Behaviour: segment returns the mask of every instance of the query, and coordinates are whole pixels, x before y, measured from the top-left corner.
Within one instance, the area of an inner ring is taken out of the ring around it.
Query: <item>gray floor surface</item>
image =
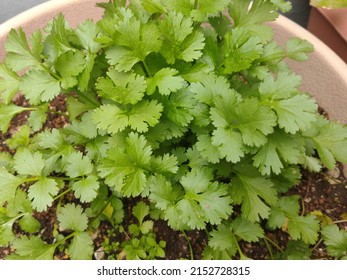
[[[30,8],[40,4],[47,1],[48,0],[0,0],[0,24],[18,14]]]

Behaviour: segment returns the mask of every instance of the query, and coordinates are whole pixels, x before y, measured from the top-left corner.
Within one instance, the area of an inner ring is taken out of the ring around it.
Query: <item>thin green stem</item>
[[[61,240],[54,244],[56,247],[57,247],[62,244],[64,243],[69,239],[75,236],[76,234],[75,230],[74,232],[73,232],[67,236],[65,237]]]
[[[240,246],[238,241],[236,241],[237,250],[240,256],[241,261],[242,260],[244,259],[248,259],[248,257],[244,255],[242,250]]]
[[[80,93],[79,91],[78,96],[86,102],[93,106],[94,108],[95,106],[95,108],[100,106],[100,105],[97,101],[92,99],[87,95],[81,92]]]
[[[106,202],[104,206],[99,212],[95,217],[94,216],[92,220],[91,218],[90,224],[92,224],[98,217],[99,219],[99,217],[104,211],[109,204],[112,198],[112,196],[110,196]]]
[[[52,199],[55,201],[62,197],[63,196],[73,190],[71,189],[73,188],[68,188],[68,189],[61,193]]]
[[[199,0],[195,0],[194,3],[194,7],[193,8],[194,10],[198,9],[199,5]]]
[[[336,221],[332,222],[335,224],[343,223],[347,223],[347,220],[338,220]]]
[[[151,72],[145,60],[144,61],[143,59],[142,64],[147,75],[147,76],[152,77]]]
[[[68,181],[78,181],[84,178],[78,177],[76,178],[64,177],[50,176],[46,178],[51,179],[57,180]]]
[[[284,252],[280,246],[272,240],[266,236],[264,236],[264,240],[267,242],[272,243],[270,244],[276,248],[276,249],[282,253]]]
[[[38,176],[34,177],[26,178],[22,179],[21,184],[29,183],[32,182],[37,181],[41,179],[41,177],[36,177]]]
[[[269,244],[267,239],[265,238],[264,237],[264,241],[268,251],[270,255],[270,257],[273,261],[274,258],[272,250],[270,244]]]
[[[188,236],[185,231],[182,231],[182,232],[184,236],[187,241],[190,253],[190,259],[193,260],[194,260],[194,258],[193,249],[190,241]]]
[[[315,245],[311,250],[311,252],[315,251],[323,241],[322,237]]]

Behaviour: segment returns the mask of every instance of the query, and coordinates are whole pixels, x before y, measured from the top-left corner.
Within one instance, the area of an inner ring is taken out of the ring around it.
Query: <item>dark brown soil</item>
[[[346,219],[347,207],[347,179],[343,172],[343,167],[340,163],[335,170],[331,171],[324,170],[324,172],[313,174],[303,170],[301,183],[290,190],[290,194],[299,194],[302,204],[302,213],[308,213],[316,210],[334,221]],[[203,251],[207,243],[207,233],[204,231],[198,231],[178,232],[171,229],[165,221],[160,220],[155,222],[154,227],[154,232],[158,241],[161,240],[166,240],[166,255],[165,259],[201,259]],[[98,230],[93,236],[95,247],[95,251],[100,252],[94,254],[94,258],[108,258],[112,254],[117,252],[117,250],[107,253],[103,252],[102,245],[106,237],[115,242],[121,242],[127,239],[127,234],[117,234],[113,236],[109,236],[110,231],[114,228],[107,222],[102,222]],[[35,213],[35,217],[39,220],[42,225],[42,229],[40,233],[43,240],[49,243],[54,241],[53,232],[56,228],[55,206],[53,206],[45,212]],[[252,243],[241,242],[241,246],[246,256],[255,259],[271,259],[271,254],[269,249],[264,242]],[[15,133],[17,129],[28,117],[28,113],[22,113],[13,120],[12,125],[8,132],[4,134],[0,134],[0,151],[12,152],[4,142],[8,138]],[[286,233],[279,230],[274,232],[266,232],[266,236],[279,247],[284,249],[290,237]],[[62,114],[50,113],[47,121],[44,127],[53,127],[57,128],[62,127],[68,122],[67,117]],[[324,259],[329,257],[323,245],[319,244],[313,250],[312,258]],[[66,111],[64,97],[58,97],[52,104],[52,111],[57,110],[62,113]],[[129,199],[126,203],[125,214],[128,219],[128,224],[123,225],[125,231],[133,218],[131,212],[131,206],[135,203]],[[11,248],[7,247],[0,247],[0,259],[11,253]],[[14,102],[18,105],[26,106],[27,102],[20,96]],[[62,252],[57,252],[56,259],[64,259],[68,257]],[[339,226],[347,230],[347,223],[340,223]],[[14,224],[14,231],[20,233],[20,228]],[[67,197],[66,200],[73,199],[73,197]]]

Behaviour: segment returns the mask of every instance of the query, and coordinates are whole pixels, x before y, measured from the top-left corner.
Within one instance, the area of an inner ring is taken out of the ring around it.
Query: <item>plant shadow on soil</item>
[[[329,218],[334,221],[346,219],[347,207],[347,180],[343,165],[339,163],[333,171],[324,170],[319,173],[309,173],[303,169],[301,182],[290,190],[288,195],[299,195],[302,207],[301,211],[304,214],[316,211]],[[172,230],[165,221],[159,220],[154,223],[154,232],[158,241],[162,240],[166,241],[165,258],[170,260],[187,259],[201,259],[208,240],[206,232],[197,230],[189,231],[185,233]],[[240,245],[245,255],[250,258],[257,260],[271,259],[274,253],[277,249],[273,246],[261,241],[257,243],[240,242]],[[41,229],[40,234],[43,240],[49,243],[54,241],[53,232],[57,223],[55,215],[55,204],[45,212],[35,213],[35,217],[41,222]],[[101,256],[105,259],[110,258],[117,258],[117,256],[113,256],[102,251],[102,244],[105,238],[109,238],[108,234],[112,228],[111,224],[104,221],[93,235],[95,252],[102,252]],[[0,152],[14,152],[9,149],[5,143],[5,140],[12,136],[26,120],[29,114],[25,112],[14,118],[7,133],[0,133]],[[288,234],[280,229],[275,231],[265,231],[266,237],[271,240],[280,248],[284,250],[290,238]],[[49,116],[43,128],[59,128],[64,126],[69,120],[60,114],[49,114]],[[137,201],[133,199],[127,199],[124,203],[125,216],[123,226],[126,231],[134,219],[132,216],[131,210]],[[317,243],[312,252],[311,259],[327,259],[331,258],[328,254],[323,244]],[[58,96],[52,103],[51,107],[52,111],[62,112],[66,111],[64,97]],[[0,247],[0,259],[4,259],[11,251],[11,247]],[[121,242],[126,240],[126,235],[122,234],[118,234],[109,239],[112,242]],[[15,105],[28,106],[27,102],[22,96],[18,96]],[[56,259],[66,259],[67,256],[62,252],[58,251],[55,256]],[[14,234],[23,234],[18,226],[15,222],[14,227]],[[342,223],[338,226],[347,230],[347,223]],[[73,196],[66,196],[68,201],[74,200]],[[97,253],[93,257],[98,258]]]

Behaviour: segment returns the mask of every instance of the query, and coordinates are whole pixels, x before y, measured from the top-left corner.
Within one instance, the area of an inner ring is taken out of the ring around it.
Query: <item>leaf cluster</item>
[[[323,166],[333,168],[337,161],[347,163],[347,126],[321,117],[315,100],[300,89],[301,78],[292,72],[285,62],[286,58],[304,62],[313,48],[307,41],[297,38],[290,39],[283,48],[275,43],[272,29],[263,23],[277,19],[279,9],[286,12],[291,6],[284,0],[229,1],[188,0],[132,0],[128,6],[123,0],[99,4],[105,14],[96,24],[89,19],[72,29],[62,14],[54,18],[45,29],[35,31],[28,39],[22,29],[11,30],[5,45],[7,54],[0,68],[0,129],[4,134],[11,127],[13,117],[29,111],[28,121],[5,142],[14,152],[1,154],[0,185],[0,204],[1,208],[0,239],[2,245],[12,244],[16,257],[52,258],[55,250],[62,244],[71,259],[92,258],[92,231],[105,219],[114,224],[121,223],[124,215],[122,199],[126,197],[147,199],[159,214],[175,230],[209,229],[209,245],[205,252],[207,258],[232,258],[237,254],[246,258],[238,246],[238,241],[256,242],[265,237],[263,224],[272,230],[280,228],[297,241],[310,245],[317,241],[320,229],[318,219],[313,215],[300,215],[298,197],[286,196],[285,192],[300,180],[300,167],[319,172]],[[125,254],[130,258],[143,258],[142,245],[150,243],[148,234],[154,222],[143,219],[148,213],[145,203],[139,203],[133,210],[138,223],[129,229],[134,239],[123,245]],[[42,212],[56,207],[56,222],[60,238],[55,244],[45,244],[39,236],[13,237],[12,224],[18,220],[22,229],[29,233],[37,233],[39,226],[33,211]],[[67,124],[61,128],[47,127],[50,109],[59,96],[65,101]],[[328,236],[334,229],[325,229],[323,233],[332,253],[340,258]],[[13,100],[18,92],[29,102],[28,106],[15,104]],[[164,257],[160,247],[152,257]],[[68,199],[68,194],[76,198],[73,204]],[[139,235],[147,239],[142,244]]]

